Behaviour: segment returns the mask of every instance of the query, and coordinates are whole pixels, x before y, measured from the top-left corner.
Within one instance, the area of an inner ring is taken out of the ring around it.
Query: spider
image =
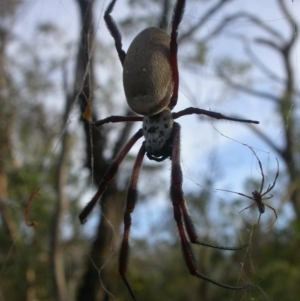
[[[178,97],[179,77],[177,62],[177,42],[178,28],[184,14],[185,0],[177,0],[173,13],[171,37],[162,29],[155,27],[149,27],[138,34],[131,44],[126,54],[122,47],[122,39],[118,27],[111,16],[116,0],[112,0],[105,11],[104,18],[108,29],[115,42],[116,49],[123,68],[123,85],[128,105],[134,112],[143,116],[111,116],[93,123],[94,126],[100,126],[107,123],[143,121],[143,125],[123,147],[106,172],[93,198],[85,207],[79,216],[81,223],[85,222],[87,217],[102,195],[111,179],[116,175],[118,167],[133,145],[144,135],[145,140],[140,148],[135,161],[129,184],[124,215],[124,229],[119,258],[119,272],[133,300],[137,300],[126,276],[129,248],[129,235],[131,224],[131,216],[137,200],[137,183],[142,162],[145,155],[151,160],[160,162],[170,158],[171,162],[171,178],[170,195],[173,207],[173,213],[178,229],[184,259],[190,274],[219,286],[229,289],[241,290],[249,287],[249,285],[241,286],[232,286],[220,283],[198,272],[191,244],[197,244],[225,250],[237,250],[247,248],[248,244],[236,247],[215,246],[198,240],[195,229],[186,205],[182,189],[182,172],[180,164],[180,125],[174,120],[180,117],[193,114],[204,115],[214,118],[241,122],[258,124],[260,122],[230,117],[218,113],[197,108],[190,107],[178,112],[171,112],[176,105]]]
[[[268,197],[263,197],[267,194],[273,189],[276,183],[279,173],[279,163],[277,158],[276,157],[277,165],[277,170],[273,183],[268,185],[267,191],[263,192],[264,186],[265,177],[262,166],[261,162],[254,150],[250,147],[248,146],[255,156],[257,160],[259,165],[262,178],[259,191],[255,190],[256,191],[252,192],[252,196],[249,196],[245,194],[228,190],[218,189],[216,190],[223,191],[234,193],[245,197],[249,199],[253,200],[253,203],[239,212],[240,213],[245,210],[255,205],[257,206],[259,213],[258,224],[260,221],[261,216],[265,211],[265,206],[272,210],[275,216],[275,219],[271,226],[276,222],[278,216],[276,210],[272,207],[264,202],[264,200],[270,199],[274,196],[271,193]]]

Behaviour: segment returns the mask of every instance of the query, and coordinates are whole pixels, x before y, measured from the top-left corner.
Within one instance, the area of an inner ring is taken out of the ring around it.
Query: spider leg
[[[263,200],[267,200],[272,198],[273,196],[271,193],[268,197],[264,197]],[[264,196],[266,194],[261,195]]]
[[[273,211],[276,218],[277,219],[278,218],[276,210],[274,208],[267,204],[264,205],[266,206]]]
[[[238,212],[240,213],[250,208],[256,204],[255,200],[253,203],[254,204],[252,204],[249,206],[245,208]]]
[[[136,202],[138,194],[137,189],[137,183],[142,162],[143,159],[146,152],[145,146],[145,142],[143,142],[136,159],[133,169],[131,177],[127,195],[126,206],[124,214],[124,230],[122,242],[120,251],[119,260],[119,272],[133,300],[136,300],[135,296],[131,287],[126,277],[126,272],[128,260],[129,250],[129,235],[131,224],[131,213],[133,212]]]
[[[177,53],[178,47],[177,40],[178,32],[178,28],[184,14],[185,0],[178,0],[174,8],[172,20],[172,29],[171,33],[170,50],[170,59],[172,71],[173,81],[174,82],[173,91],[170,102],[169,107],[171,110],[176,106],[178,98],[179,80],[179,76],[177,58]]]
[[[278,217],[277,214],[276,210],[274,208],[267,204],[264,205],[266,206],[274,212],[275,218],[274,222],[268,227],[268,229],[275,223]]]
[[[87,217],[105,190],[107,186],[108,182],[110,182],[113,178],[117,172],[119,166],[122,161],[132,147],[136,142],[137,140],[143,136],[143,132],[141,128],[134,135],[127,143],[122,149],[112,163],[106,172],[102,180],[99,185],[98,189],[96,193],[93,197],[91,201],[87,204],[80,214],[79,217],[81,223],[83,224],[86,220]]]
[[[191,218],[188,212],[188,211],[184,198],[182,199],[182,203],[180,206],[181,211],[183,215],[183,217],[185,229],[191,242],[191,243],[205,246],[223,250],[238,250],[246,248],[250,245],[249,244],[245,244],[240,246],[234,247],[220,246],[211,244],[201,241],[199,241],[197,237],[195,228]]]
[[[259,217],[257,223],[258,224],[259,224],[261,216],[262,213],[259,213]]]
[[[197,271],[196,262],[191,246],[187,239],[185,228],[183,224],[184,216],[183,217],[182,207],[184,203],[183,193],[182,188],[182,172],[180,164],[180,125],[175,122],[173,126],[173,142],[172,155],[171,182],[170,193],[172,201],[174,214],[174,218],[177,224],[178,229],[181,242],[184,259],[187,266],[191,275],[198,277],[214,284],[224,288],[236,290],[240,290],[245,289],[250,287],[250,285],[240,286],[242,287],[231,286],[224,284],[218,282],[202,274]]]
[[[93,126],[102,126],[103,124],[110,123],[124,122],[128,122],[143,121],[143,117],[139,116],[111,116],[104,119],[93,122],[92,123]]]
[[[252,200],[254,200],[253,197],[251,197],[242,193],[236,192],[229,190],[220,189],[216,189],[216,190],[221,191],[230,192],[231,193],[238,194],[238,195],[246,197]]]
[[[263,196],[264,194],[268,193],[266,192],[263,194],[262,195],[262,191],[264,186],[265,177],[262,166],[261,162],[254,150],[249,146],[248,146],[249,148],[255,156],[259,164],[260,169],[262,178],[261,185],[259,192],[259,195]]]
[[[115,46],[118,53],[118,55],[122,65],[123,66],[126,54],[124,50],[122,48],[122,38],[119,30],[115,22],[111,16],[111,13],[117,0],[112,0],[106,10],[104,16],[105,21],[108,29],[112,37],[114,38],[115,42]]]
[[[197,108],[190,107],[181,111],[172,113],[173,120],[174,119],[176,119],[186,115],[196,114],[200,115],[204,115],[217,119],[221,119],[233,121],[248,123],[259,124],[259,122],[257,121],[250,120],[237,118],[229,117],[226,116],[220,113],[215,112],[201,109]]]
[[[269,184],[268,190],[267,188],[266,192],[263,193],[262,196],[266,194],[271,191],[274,187],[276,183],[277,179],[279,175],[279,163],[277,158],[276,157],[277,165],[277,172],[273,182],[271,186]],[[272,194],[271,197],[273,196]]]

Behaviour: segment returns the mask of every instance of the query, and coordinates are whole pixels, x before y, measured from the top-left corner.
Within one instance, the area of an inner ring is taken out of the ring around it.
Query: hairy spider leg
[[[220,113],[215,112],[197,108],[190,107],[185,109],[178,112],[174,112],[172,113],[172,117],[173,119],[177,119],[184,116],[195,114],[200,115],[204,115],[220,120],[226,120],[240,122],[258,124],[260,123],[257,121],[250,120],[231,117],[229,117]],[[141,116],[113,116],[115,115],[108,117],[101,120],[95,121],[97,122],[92,122],[92,125],[97,126],[101,126],[108,123],[129,122],[134,122],[143,121],[143,117]],[[274,187],[272,184],[271,189]]]
[[[100,183],[97,191],[90,202],[86,205],[82,211],[79,216],[80,221],[82,224],[86,221],[87,217],[90,213],[98,201],[105,190],[107,186],[108,183],[113,179],[116,174],[118,170],[119,165],[120,165],[124,158],[132,147],[137,141],[139,139],[143,136],[143,133],[142,128],[135,133],[132,137],[122,149],[109,167]]]
[[[126,122],[132,122],[143,121],[143,117],[141,116],[111,116],[106,118],[105,118],[92,123],[92,125],[97,126],[101,126],[104,124],[109,123]]]
[[[122,49],[122,38],[119,30],[116,23],[115,22],[111,16],[111,13],[117,0],[112,0],[105,12],[104,17],[107,27],[112,37],[114,38],[115,42],[115,46],[118,53],[119,58],[123,67],[124,64],[124,61],[126,56],[126,52]]]
[[[184,198],[182,203],[180,203],[180,209],[182,213],[185,229],[191,242],[191,243],[205,246],[222,250],[240,250],[248,247],[249,245],[250,244],[245,244],[240,246],[234,247],[221,246],[207,243],[199,240],[196,233],[195,227],[191,218],[188,211]]]
[[[200,115],[204,115],[220,120],[226,120],[240,122],[258,124],[260,123],[257,121],[250,120],[231,117],[229,117],[220,113],[215,112],[201,109],[197,108],[190,107],[185,109],[178,112],[174,112],[172,113],[172,117],[173,119],[177,119],[184,116],[195,114]],[[97,126],[101,126],[108,123],[129,122],[134,122],[143,121],[143,117],[141,116],[114,116],[114,115],[97,121],[96,122],[92,122],[92,125]],[[270,186],[273,187],[275,186]]]
[[[211,279],[197,271],[196,262],[194,254],[190,244],[187,239],[186,232],[183,222],[184,218],[184,213],[183,207],[187,205],[185,205],[185,201],[183,196],[182,185],[183,182],[181,166],[180,165],[180,125],[174,121],[173,130],[173,134],[172,143],[173,147],[171,161],[172,159],[171,176],[171,184],[170,193],[173,206],[174,218],[177,224],[179,234],[181,242],[184,259],[187,266],[191,275],[195,276],[199,278],[207,281],[219,286],[228,289],[239,290],[248,289],[251,285],[240,286],[240,287],[223,284]]]
[[[176,119],[181,117],[184,116],[195,114],[200,115],[204,115],[217,119],[221,119],[240,122],[257,124],[260,122],[253,120],[243,119],[231,117],[226,116],[220,113],[210,111],[197,108],[190,107],[185,109],[178,112],[173,112],[172,115],[173,119]],[[143,117],[141,116],[116,116],[112,115],[114,116],[107,117],[103,119],[93,122],[92,121],[92,125],[97,126],[101,126],[107,123],[128,122],[132,122],[143,121]],[[273,188],[275,184],[271,186],[271,190]],[[260,163],[260,167],[261,165],[260,161],[258,161]]]
[[[173,120],[181,117],[184,116],[193,114],[204,115],[220,120],[222,119],[225,120],[240,122],[248,123],[259,124],[259,123],[260,122],[251,120],[236,118],[232,117],[228,117],[220,113],[215,112],[207,110],[196,108],[190,107],[181,111],[172,113]]]
[[[181,21],[183,17],[185,5],[185,0],[178,0],[174,8],[172,20],[172,29],[171,33],[170,50],[170,61],[172,70],[173,84],[173,91],[170,102],[169,107],[171,111],[176,105],[178,99],[179,79],[178,65],[177,58],[178,45],[177,41],[178,33],[178,28]]]
[[[195,114],[200,115],[204,115],[217,119],[221,119],[233,121],[258,124],[260,122],[253,120],[243,119],[231,117],[226,116],[220,113],[210,111],[197,108],[190,107],[185,109],[178,112],[173,112],[172,115],[173,119],[177,119],[183,116],[185,116]],[[92,121],[92,125],[97,126],[101,126],[107,123],[128,122],[132,122],[143,121],[144,117],[140,116],[116,116],[112,115],[114,116],[107,117],[103,119],[93,122]],[[275,186],[273,185],[272,184],[271,189]]]
[[[124,215],[124,229],[122,242],[119,257],[119,272],[133,300],[136,300],[135,296],[131,287],[126,277],[126,273],[128,261],[129,251],[129,236],[131,224],[131,214],[134,210],[138,195],[137,184],[140,170],[142,162],[146,152],[145,143],[144,141],[138,153],[132,172],[127,194],[126,205]]]

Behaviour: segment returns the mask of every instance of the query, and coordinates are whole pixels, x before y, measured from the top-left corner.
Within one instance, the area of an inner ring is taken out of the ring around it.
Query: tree
[[[290,182],[282,193],[283,201],[290,201],[293,207],[298,223],[300,216],[300,188],[299,184],[300,172],[298,161],[300,150],[298,112],[298,108],[300,95],[295,76],[298,67],[294,63],[294,59],[293,55],[298,38],[298,25],[294,16],[289,10],[287,1],[281,0],[277,0],[277,5],[284,19],[284,26],[277,28],[276,24],[268,24],[263,20],[253,14],[246,12],[239,12],[233,15],[227,15],[212,34],[217,35],[222,31],[232,22],[244,20],[256,27],[258,31],[251,36],[240,34],[232,36],[243,44],[248,61],[243,63],[252,66],[252,78],[250,81],[252,85],[234,80],[230,77],[229,70],[224,63],[217,66],[217,72],[219,77],[231,88],[247,96],[260,99],[271,104],[273,109],[270,113],[270,117],[279,120],[275,127],[283,131],[282,141],[275,141],[262,127],[251,127],[252,131],[271,149],[282,159]],[[282,71],[279,75],[278,70],[267,64],[257,54],[259,48],[268,52],[270,57],[275,57],[281,63]],[[255,79],[259,77],[259,81]]]

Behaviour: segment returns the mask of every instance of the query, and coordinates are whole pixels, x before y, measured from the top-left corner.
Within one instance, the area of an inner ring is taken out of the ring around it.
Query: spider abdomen
[[[126,97],[129,107],[135,112],[142,115],[149,116],[157,114],[164,110],[169,104],[173,88],[172,70],[170,63],[170,36],[162,29],[154,27],[150,27],[138,34],[132,42],[125,57],[123,72],[123,84]]]

